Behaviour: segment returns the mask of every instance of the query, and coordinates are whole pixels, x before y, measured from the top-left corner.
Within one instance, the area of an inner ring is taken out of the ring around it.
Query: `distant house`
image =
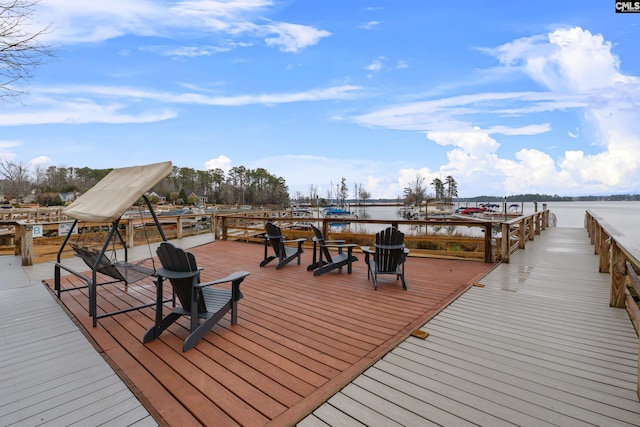
[[[33,204],[37,202],[37,198],[34,194],[30,194],[26,196],[25,196],[23,200],[23,203],[28,204]]]
[[[60,193],[60,199],[65,203],[70,203],[74,201],[79,197],[81,196],[81,192],[74,192],[76,191],[72,192]]]
[[[196,195],[193,191],[191,194],[189,194],[188,198],[197,198],[195,199],[199,200],[199,204],[206,204],[207,200],[207,198],[205,197]]]
[[[149,192],[151,193],[146,193],[147,197],[151,198],[154,197],[158,198],[160,204],[163,204],[167,202],[166,197],[162,196],[158,194],[154,191]]]

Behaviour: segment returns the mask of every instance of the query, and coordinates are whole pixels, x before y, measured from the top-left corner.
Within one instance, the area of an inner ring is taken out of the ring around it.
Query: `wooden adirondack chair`
[[[352,255],[352,250],[358,244],[346,244],[344,240],[325,240],[322,231],[313,225],[310,225],[314,233],[315,237],[313,238],[314,244],[313,260],[312,264],[307,267],[308,272],[314,270],[314,276],[318,276],[332,270],[337,269],[341,272],[343,266],[347,265],[347,273],[352,274],[352,263],[358,260],[357,256]],[[329,248],[337,249],[339,253],[332,255]]]
[[[297,264],[299,265],[301,261],[301,255],[303,252],[302,245],[305,239],[301,238],[293,240],[285,240],[282,234],[280,227],[271,222],[266,222],[265,227],[266,233],[264,237],[264,258],[259,267],[263,267],[273,260],[278,258],[278,263],[275,269],[280,269],[294,259],[297,258]],[[268,250],[269,244],[273,249],[274,255],[268,255]],[[288,246],[289,243],[296,243],[296,246]]]
[[[372,278],[374,286],[374,290],[377,290],[378,280],[378,275],[384,274],[389,275],[396,275],[396,279],[400,279],[404,290],[408,290],[407,289],[404,273],[405,271],[404,264],[409,251],[403,244],[404,234],[394,227],[388,227],[388,228],[376,234],[375,239],[374,247],[365,246],[360,247],[365,255],[365,262],[368,267],[368,278]]]
[[[183,344],[183,351],[187,351],[196,345],[202,338],[227,312],[231,311],[231,323],[235,324],[237,320],[237,305],[242,296],[240,289],[240,284],[250,272],[237,271],[221,279],[208,282],[200,283],[200,270],[193,255],[167,242],[162,242],[157,250],[157,255],[163,267],[157,270],[157,291],[156,318],[154,326],[148,330],[142,341],[146,343],[160,336],[163,331],[182,316],[190,316],[190,333]],[[162,287],[164,278],[169,280],[181,305],[163,318],[162,313]],[[224,289],[213,288],[209,286],[231,282],[231,289]],[[205,319],[201,324],[198,319]]]

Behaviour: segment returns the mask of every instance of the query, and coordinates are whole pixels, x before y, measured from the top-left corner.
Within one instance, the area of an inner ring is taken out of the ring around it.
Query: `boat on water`
[[[458,208],[455,213],[457,217],[466,217],[480,219],[494,219],[515,218],[523,215],[521,205],[514,203],[509,205],[508,209],[501,209],[500,204],[489,203],[485,203],[477,206],[467,206]]]
[[[354,219],[358,218],[357,214],[354,213],[347,210],[335,207],[325,207],[322,212],[323,217],[328,218]]]
[[[281,214],[282,217],[301,218],[313,218],[313,213],[311,209],[310,208],[298,207],[291,207],[293,208],[289,209]]]
[[[431,204],[425,204],[423,209],[418,209],[415,205],[405,206],[401,207],[399,211],[400,216],[404,219],[411,220],[418,220],[428,218],[448,218],[454,213],[452,204],[444,203],[433,203]]]

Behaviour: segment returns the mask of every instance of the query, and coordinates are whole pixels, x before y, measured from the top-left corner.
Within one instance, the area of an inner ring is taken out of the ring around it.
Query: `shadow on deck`
[[[264,253],[261,245],[227,241],[219,241],[190,249],[204,268],[202,280],[213,280],[236,270],[250,271],[251,275],[243,282],[238,324],[231,326],[228,315],[193,349],[183,354],[182,343],[187,334],[188,318],[171,326],[159,339],[145,345],[141,342],[143,334],[153,323],[154,309],[148,308],[100,320],[96,329],[91,326],[85,289],[63,293],[61,301],[91,338],[98,349],[132,388],[160,424],[175,426],[204,425],[290,425],[303,418],[405,339],[492,269],[494,265],[471,261],[411,258],[406,261],[407,292],[391,277],[383,279],[375,292],[360,253],[352,275],[335,271],[316,277],[305,269],[311,261],[311,249],[305,249],[301,266],[292,263],[280,270],[271,265],[259,268]],[[123,309],[141,302],[153,301],[155,288],[151,281],[131,285],[125,290],[123,286],[108,285],[99,288],[98,306],[102,310]],[[66,275],[62,286],[73,287],[74,278]],[[54,280],[46,280],[51,288]]]

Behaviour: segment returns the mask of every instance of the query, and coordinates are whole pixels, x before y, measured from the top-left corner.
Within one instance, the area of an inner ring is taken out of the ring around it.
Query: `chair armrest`
[[[299,242],[303,242],[307,240],[304,238],[297,238],[299,239],[287,240],[283,240],[284,243],[297,242],[295,243]]]
[[[207,282],[205,282],[194,285],[195,288],[201,288],[217,284],[229,282],[235,282],[245,280],[243,279],[251,273],[244,271],[236,271],[223,278]]]
[[[156,271],[157,275],[169,279],[183,279],[187,278],[194,277],[200,274],[200,270],[183,272],[179,272],[165,269],[166,268],[158,268]]]
[[[371,250],[371,247],[369,246],[361,246],[361,248],[362,252],[371,254],[375,254],[375,250]]]
[[[387,250],[404,249],[406,249],[407,248],[403,245],[405,244],[390,245],[386,245],[376,244],[374,247]]]
[[[325,242],[325,244],[324,246],[328,247],[347,248],[351,248],[356,247],[359,245],[357,244],[335,243]]]

